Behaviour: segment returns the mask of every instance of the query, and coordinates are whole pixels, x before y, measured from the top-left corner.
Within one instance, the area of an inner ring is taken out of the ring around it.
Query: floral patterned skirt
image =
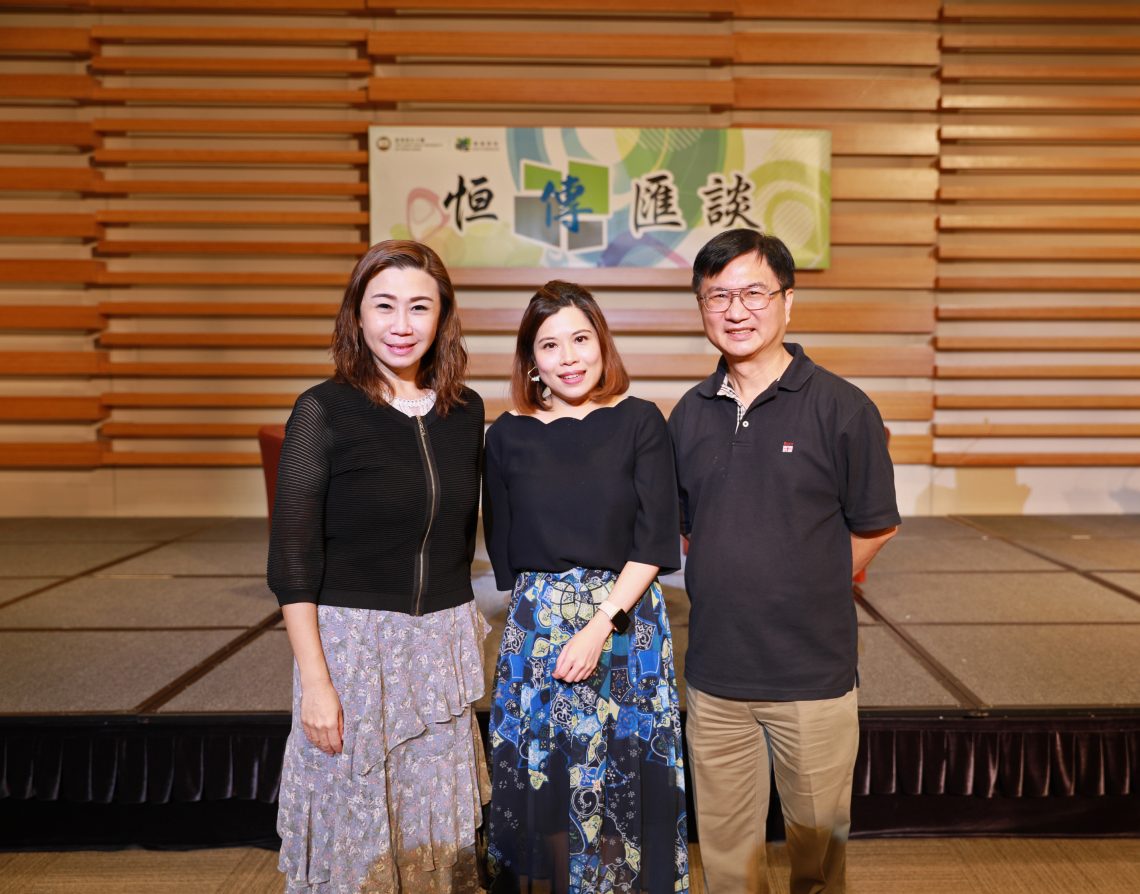
[[[279,802],[278,831],[282,839],[279,867],[286,875],[287,894],[465,894],[479,891],[475,838],[489,794],[485,755],[472,705],[484,693],[483,642],[490,628],[473,602],[418,617],[391,612],[320,605],[317,613],[322,642],[333,684],[341,699],[344,718],[343,753],[328,756],[309,743],[300,724],[300,684],[294,667],[293,725],[286,747]]]
[[[492,753],[492,797],[489,834],[489,858],[495,881],[492,891],[547,890],[558,892],[650,892],[666,894],[689,891],[686,814],[680,724],[670,629],[660,586],[655,582],[634,607],[628,632],[609,636],[594,674],[574,685],[551,678],[562,646],[589,621],[616,581],[615,573],[577,568],[561,573],[524,572],[517,578],[496,670],[490,729]]]

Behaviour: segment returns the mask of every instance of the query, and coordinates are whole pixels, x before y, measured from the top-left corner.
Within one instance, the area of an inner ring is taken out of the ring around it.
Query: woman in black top
[[[478,890],[474,841],[487,791],[485,760],[472,705],[483,693],[482,643],[489,629],[473,601],[470,574],[476,531],[484,410],[480,397],[462,385],[467,363],[451,282],[438,256],[425,245],[390,240],[373,246],[354,268],[336,321],[332,349],[337,375],[300,395],[287,426],[279,467],[268,564],[268,582],[281,604],[295,660],[293,724],[283,766],[278,825],[287,892],[465,892]]]
[[[544,879],[555,892],[666,891],[688,891],[685,803],[679,717],[670,632],[657,572],[679,567],[678,505],[671,449],[663,416],[654,404],[625,395],[629,381],[601,311],[591,295],[579,286],[554,280],[538,291],[525,311],[517,340],[511,388],[516,411],[500,417],[487,432],[484,490],[484,522],[488,549],[500,589],[514,588],[495,676],[491,722],[493,789],[488,849],[497,891],[513,891]]]

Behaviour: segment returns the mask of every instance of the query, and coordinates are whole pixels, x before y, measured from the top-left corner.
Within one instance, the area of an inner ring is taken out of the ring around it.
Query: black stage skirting
[[[0,848],[141,845],[167,847],[243,844],[275,845],[274,819],[288,716],[237,716],[119,717],[0,718]],[[1135,836],[1140,833],[1140,713],[1083,715],[978,717],[864,715],[853,797],[853,836],[1001,835]],[[770,839],[783,837],[777,803],[768,821]]]

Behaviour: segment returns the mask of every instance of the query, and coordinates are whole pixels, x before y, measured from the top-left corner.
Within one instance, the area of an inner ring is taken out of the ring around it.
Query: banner
[[[701,246],[718,231],[748,226],[780,237],[794,253],[798,269],[817,269],[829,266],[830,138],[829,131],[764,129],[515,128],[409,127],[370,127],[371,242],[394,238],[420,240],[435,249],[448,267],[689,267]]]

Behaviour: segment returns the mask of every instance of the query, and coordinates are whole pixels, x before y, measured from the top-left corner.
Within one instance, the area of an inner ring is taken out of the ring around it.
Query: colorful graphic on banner
[[[718,231],[749,226],[779,236],[792,250],[800,269],[821,269],[829,265],[830,135],[828,131],[735,129],[471,128],[370,127],[371,239],[410,238],[430,244],[450,267],[688,267],[699,248]]]

